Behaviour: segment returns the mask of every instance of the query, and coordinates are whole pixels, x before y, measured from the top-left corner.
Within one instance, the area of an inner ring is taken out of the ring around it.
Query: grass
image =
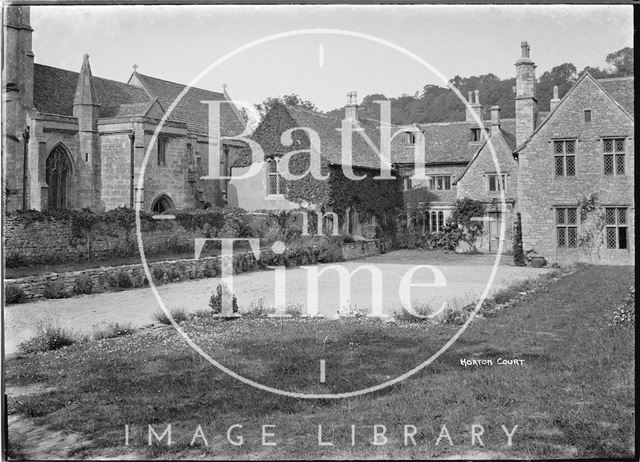
[[[9,411],[37,418],[39,423],[82,434],[89,443],[71,454],[79,458],[134,455],[140,458],[338,458],[431,458],[465,454],[473,450],[510,458],[631,458],[634,453],[634,329],[610,327],[607,308],[621,305],[634,282],[634,268],[582,266],[564,277],[550,276],[532,292],[521,294],[493,317],[476,319],[452,347],[422,372],[394,386],[369,395],[343,400],[297,400],[257,390],[223,374],[190,349],[172,328],[151,329],[129,336],[69,347],[39,355],[9,359],[6,363],[5,381],[12,387],[40,383],[56,389],[41,395],[9,397]],[[390,323],[364,318],[330,320],[299,318],[261,318],[226,321],[197,316],[181,326],[202,349],[231,369],[261,383],[294,391],[319,393],[349,391],[377,384],[415,367],[440,348],[460,327],[446,324]],[[171,422],[173,445],[159,444],[147,446],[148,423],[160,433]],[[239,423],[245,444],[235,447],[226,441],[226,430]],[[276,447],[266,447],[261,444],[261,425],[274,425]],[[371,446],[373,426],[386,425],[388,445]],[[483,448],[471,445],[470,425],[484,425]],[[416,446],[402,444],[404,424],[417,426]],[[461,359],[493,359],[493,367],[461,366]],[[202,425],[209,444],[189,445],[198,425]],[[434,444],[445,423],[454,445]],[[524,359],[523,366],[495,366],[497,358]],[[318,446],[317,425],[323,425],[324,438],[332,441],[334,446]],[[508,448],[502,427],[519,426]],[[326,383],[319,383],[319,359],[326,361]],[[130,446],[123,446],[125,424],[130,428]],[[351,445],[351,424],[356,427],[356,445]]]
[[[130,323],[126,322],[121,323],[117,322],[111,322],[105,327],[95,331],[94,330],[93,337],[94,340],[100,340],[122,336],[131,334],[137,330]]]
[[[169,308],[169,312],[174,321],[179,324],[190,319],[191,317],[186,309],[179,307],[174,308]],[[153,315],[154,320],[166,325],[172,325],[171,321],[165,312],[161,310],[157,310]]]
[[[83,342],[87,340],[85,336],[81,336],[70,329],[66,329],[56,325],[47,324],[39,327],[39,332],[37,336],[23,342],[18,346],[18,350],[22,353],[27,354],[41,353],[56,350],[79,342]]]

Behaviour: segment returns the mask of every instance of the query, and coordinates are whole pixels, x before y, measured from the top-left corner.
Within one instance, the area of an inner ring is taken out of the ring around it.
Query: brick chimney
[[[530,57],[530,46],[525,40],[521,44],[521,57],[515,62],[516,70],[516,90],[515,105],[516,127],[516,145],[519,146],[534,132],[537,107],[536,109],[537,101],[535,95],[536,82],[535,71],[536,65]]]
[[[348,99],[345,108],[345,119],[354,121],[358,121],[358,112],[357,95],[357,91],[352,91],[347,94]]]
[[[494,134],[498,132],[500,128],[500,107],[496,105],[495,105],[490,108],[491,119],[490,120],[490,134]]]
[[[553,97],[550,101],[550,110],[553,111],[556,107],[559,104],[560,100],[558,96],[558,87],[554,85],[553,90]]]
[[[476,89],[474,92],[470,91],[468,93],[468,98],[469,104],[466,108],[466,116],[465,120],[468,122],[475,122],[473,115],[475,113],[482,122],[483,118],[483,107],[479,101],[479,90]]]

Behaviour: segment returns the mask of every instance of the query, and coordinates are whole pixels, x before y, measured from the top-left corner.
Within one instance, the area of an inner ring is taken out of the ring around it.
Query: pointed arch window
[[[46,181],[48,188],[48,209],[62,209],[68,207],[69,188],[71,180],[72,166],[69,156],[66,150],[62,145],[58,145],[49,154],[46,161]]]

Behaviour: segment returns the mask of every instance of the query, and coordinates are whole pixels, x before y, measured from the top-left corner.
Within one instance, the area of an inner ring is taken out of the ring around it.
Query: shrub
[[[153,268],[152,272],[153,278],[155,283],[160,284],[164,283],[164,279],[165,271],[163,267],[158,265]]]
[[[132,334],[136,329],[129,323],[110,322],[106,327],[94,332],[93,336],[94,340],[98,340],[117,337]]]
[[[299,317],[302,315],[303,311],[303,306],[300,304],[287,304],[285,308],[285,314],[289,315],[293,317]]]
[[[187,311],[183,308],[170,308],[169,312],[174,321],[178,324],[191,318]],[[163,324],[168,325],[172,325],[171,321],[165,312],[161,310],[162,311],[156,311],[153,316],[155,320]]]
[[[25,257],[19,253],[14,251],[11,251],[6,253],[5,260],[5,267],[12,268],[24,266],[29,266],[29,260]]]
[[[7,304],[22,303],[26,300],[26,294],[22,288],[16,284],[8,283],[5,287],[5,300]]]
[[[494,303],[499,305],[504,304],[510,301],[518,296],[520,288],[517,284],[513,286],[510,286],[499,290],[494,294],[491,300]]]
[[[233,313],[238,313],[238,308],[236,296],[231,292],[225,283],[219,283],[216,289],[210,298],[209,305],[212,309],[215,314],[219,314],[222,313],[222,305],[223,297],[231,297],[232,303],[232,309]]]
[[[55,326],[46,326],[41,332],[40,334],[33,338],[23,342],[18,347],[19,351],[26,354],[31,354],[55,350],[75,343],[79,340],[76,335],[74,335],[72,331]]]
[[[45,298],[51,299],[55,299],[66,298],[68,295],[62,282],[57,280],[50,280],[45,283],[43,294]]]
[[[173,266],[170,271],[170,279],[174,281],[183,279],[183,272],[184,270],[177,266]]]
[[[252,302],[245,312],[244,310],[242,315],[251,318],[257,318],[266,317],[271,314],[275,314],[275,309],[272,307],[264,307],[264,299],[259,299],[256,303]]]
[[[430,318],[423,317],[433,313],[432,308],[427,304],[421,304],[413,307],[413,311],[420,316],[415,316],[414,314],[403,308],[400,309],[394,312],[393,316],[397,321],[412,322],[426,322],[430,321]]]
[[[136,287],[142,287],[148,284],[148,281],[143,270],[139,268],[137,268],[132,271],[132,275],[131,275],[133,282],[133,286]]]
[[[130,274],[126,271],[119,271],[116,276],[117,280],[118,287],[125,289],[133,287],[134,283],[133,284],[133,279]]]
[[[526,262],[523,248],[522,233],[521,214],[518,212],[516,215],[516,219],[513,232],[514,233],[512,241],[513,241],[513,254],[514,264],[517,266],[526,266]]]
[[[373,224],[365,224],[362,228],[362,236],[367,239],[372,239],[376,237],[377,231],[377,225]]]
[[[342,246],[342,242],[340,238],[329,238],[321,245],[319,255],[318,253],[317,261],[323,263],[327,263],[339,261],[343,261]]]
[[[215,265],[213,261],[208,261],[207,263],[206,261],[203,271],[203,275],[206,277],[215,277],[217,274],[217,270]]]
[[[93,287],[93,279],[89,276],[85,274],[81,274],[76,278],[75,283],[73,290],[74,294],[91,294]]]
[[[635,287],[631,287],[629,294],[623,303],[614,309],[611,323],[613,326],[628,327],[635,327]]]
[[[440,320],[443,324],[460,325],[465,323],[469,315],[469,313],[465,310],[453,307],[447,307],[440,316]]]

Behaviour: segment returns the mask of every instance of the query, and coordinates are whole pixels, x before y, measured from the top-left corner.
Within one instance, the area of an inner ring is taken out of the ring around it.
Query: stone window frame
[[[557,250],[570,251],[578,249],[578,238],[581,224],[577,205],[557,205],[553,207],[555,238],[555,247]],[[562,239],[564,242],[561,246],[561,230],[562,232]],[[574,244],[570,246],[572,235]]]
[[[496,172],[488,172],[484,174],[485,178],[485,188],[486,192],[493,193],[499,193],[500,189],[499,187],[495,189],[491,189],[491,177],[495,177],[497,181],[498,173]],[[506,193],[508,186],[508,180],[509,174],[506,172],[504,172],[499,175],[502,177],[502,188]],[[497,187],[501,184],[499,181],[495,183]]]
[[[433,175],[429,175],[428,184],[428,189],[434,191],[448,191],[452,189],[453,175],[449,174],[435,174]],[[438,188],[438,181],[440,178],[442,181],[442,188]],[[446,187],[448,183],[448,188]]]
[[[426,212],[428,224],[428,228],[429,232],[438,232],[443,231],[446,224],[446,222],[443,210],[430,210]]]
[[[158,136],[157,141],[157,165],[161,167],[166,166],[166,162],[167,146],[169,141],[167,137]]]
[[[623,250],[630,251],[629,232],[630,226],[630,207],[623,205],[604,205],[605,215],[605,245],[607,250]],[[621,240],[624,240],[624,247],[620,247]],[[609,245],[613,239],[615,242],[614,246]]]
[[[470,129],[470,135],[469,142],[472,143],[477,143],[483,141],[483,133],[482,128],[478,127],[475,127]]]
[[[578,169],[577,168],[578,140],[579,141],[577,137],[563,137],[561,138],[553,138],[550,143],[551,147],[551,153],[553,157],[552,170],[553,168],[553,177],[556,179],[561,179],[576,178]],[[573,174],[568,176],[567,172],[570,164],[568,159],[572,159]],[[558,159],[562,157],[562,174],[558,174]],[[573,142],[574,148],[573,152],[567,152],[567,147],[569,142]],[[558,143],[562,143],[562,152],[557,152],[556,147]]]
[[[409,176],[404,176],[403,179],[403,189],[404,191],[408,191],[412,189],[412,177],[411,175]]]
[[[272,198],[283,198],[286,191],[286,183],[284,179],[280,173],[278,168],[279,162],[279,158],[271,158],[266,160],[266,193],[267,197]],[[273,188],[272,183],[272,178],[274,178],[276,184],[275,188],[275,192],[272,192]]]
[[[603,164],[603,174],[608,177],[627,176],[627,155],[626,157],[628,142],[628,136],[603,136],[601,139],[601,144]],[[611,156],[611,172],[608,174],[607,167],[607,157]],[[607,141],[611,141],[612,148],[610,152],[606,150]],[[623,150],[618,150],[617,145],[618,140],[623,142]],[[622,166],[622,171],[620,174],[619,167]],[[619,163],[620,158],[623,160]]]
[[[593,121],[593,110],[590,108],[585,108],[583,111],[584,118],[584,122],[587,123],[592,123]],[[588,114],[588,118],[587,116]]]
[[[415,145],[416,143],[416,137],[415,132],[411,131],[405,131],[404,135],[404,140],[406,145]]]

